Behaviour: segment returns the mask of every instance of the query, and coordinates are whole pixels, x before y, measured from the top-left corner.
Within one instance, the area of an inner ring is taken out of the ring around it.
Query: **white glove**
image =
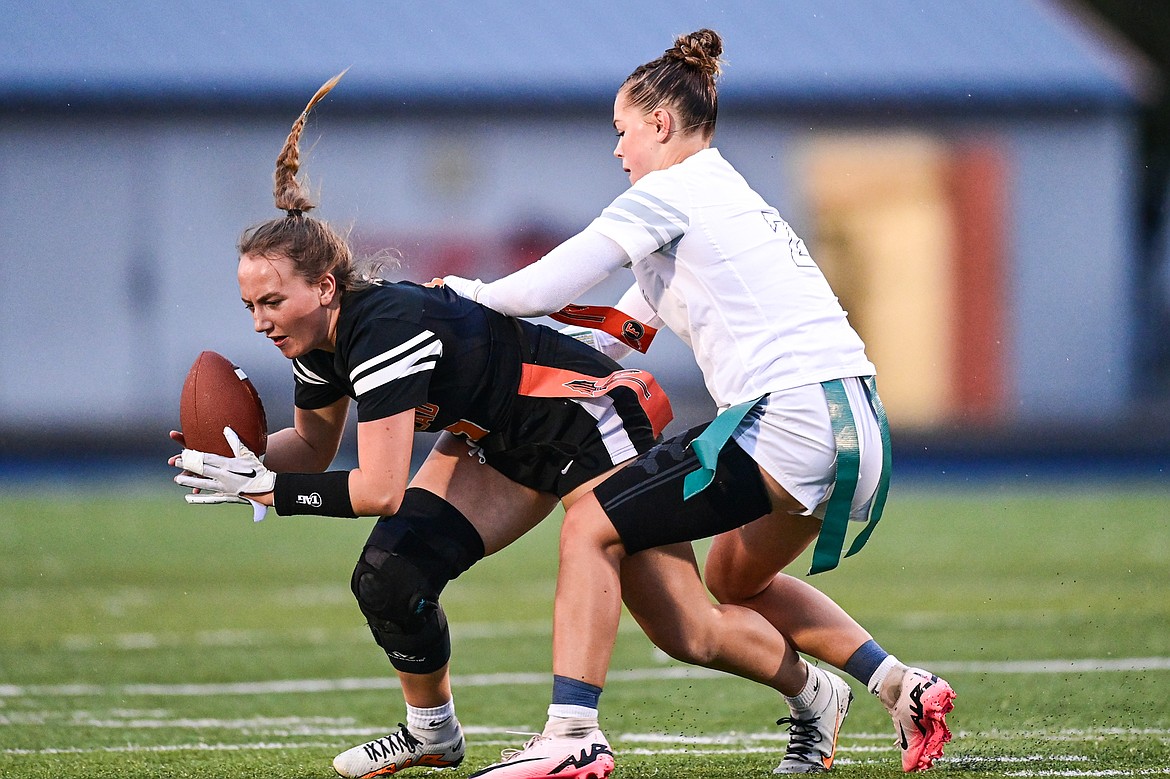
[[[462,297],[475,301],[478,301],[478,295],[485,285],[480,279],[471,280],[453,275],[449,275],[442,278],[443,285]]]
[[[243,504],[247,504],[248,500],[240,496],[213,492],[200,492],[185,495],[185,500],[188,504],[199,505],[210,505],[232,503]]]
[[[245,504],[251,504],[253,511],[253,522],[260,522],[265,518],[269,507],[249,498],[221,493],[199,492],[201,493],[192,493],[185,496],[186,502],[193,505],[212,505],[232,503]]]
[[[201,491],[197,494],[186,496],[187,502],[194,504],[214,504],[246,501],[252,504],[254,512],[254,522],[264,518],[268,507],[246,497],[243,493],[256,494],[271,492],[274,487],[276,474],[266,468],[257,456],[242,444],[237,434],[229,427],[224,427],[224,436],[236,457],[227,457],[185,448],[177,458],[174,465],[184,471],[174,478],[177,484]]]

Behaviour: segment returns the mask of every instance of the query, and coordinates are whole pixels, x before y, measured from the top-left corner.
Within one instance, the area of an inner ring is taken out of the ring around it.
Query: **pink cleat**
[[[932,768],[934,760],[942,756],[944,744],[951,740],[951,733],[944,718],[953,708],[954,691],[946,681],[922,669],[909,668],[904,672],[900,695],[891,712],[897,737],[896,744],[902,751],[902,765],[905,772],[923,771]]]
[[[494,779],[606,779],[614,769],[615,760],[607,740],[598,728],[581,738],[572,738],[537,735],[532,738],[520,749],[507,749],[502,752],[501,761],[470,775],[469,779],[481,778]]]

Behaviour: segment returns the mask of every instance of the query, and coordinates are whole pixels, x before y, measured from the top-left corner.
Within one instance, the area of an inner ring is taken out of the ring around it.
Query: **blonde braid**
[[[311,109],[333,89],[349,68],[332,78],[320,87],[310,100],[303,111],[294,123],[276,162],[274,194],[277,208],[288,212],[288,217],[296,217],[316,207],[301,184],[296,178],[301,163],[299,141]]]

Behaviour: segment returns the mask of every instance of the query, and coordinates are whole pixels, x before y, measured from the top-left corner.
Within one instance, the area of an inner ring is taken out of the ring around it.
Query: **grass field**
[[[63,491],[47,495],[5,488],[0,496],[0,777],[72,777],[330,777],[335,752],[386,732],[404,716],[399,693],[348,592],[348,577],[371,521],[273,517],[254,526],[245,507],[187,507],[175,492]],[[1009,777],[1167,776],[1170,767],[1170,489],[1119,484],[1072,491],[994,486],[955,492],[897,485],[882,528],[860,556],[813,580],[863,621],[888,650],[946,675],[960,695],[950,720],[956,738],[933,773]],[[773,723],[783,712],[776,694],[744,681],[682,666],[659,655],[627,618],[602,704],[602,722],[619,758],[615,777],[767,777],[783,752],[785,736]],[[505,732],[539,730],[547,703],[557,516],[513,547],[480,564],[451,585],[443,597],[453,628],[457,707],[472,747],[463,766],[442,776],[466,776],[523,739]],[[846,778],[900,775],[890,722],[876,701],[854,683],[858,696],[845,727],[836,774]]]

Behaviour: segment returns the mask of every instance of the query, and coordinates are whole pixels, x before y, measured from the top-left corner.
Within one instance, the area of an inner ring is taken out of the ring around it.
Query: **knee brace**
[[[450,641],[446,618],[438,599],[441,588],[413,562],[399,554],[373,546],[366,546],[354,571],[351,586],[376,642],[381,646],[396,669],[413,673],[429,673],[442,667],[450,658]]]
[[[437,599],[446,584],[483,556],[483,545],[478,533],[460,512],[441,498],[423,490],[413,489],[407,491],[398,513],[377,523],[354,570],[350,586],[377,642],[397,670],[413,673],[430,673],[442,667],[450,659],[450,640],[446,617]]]

